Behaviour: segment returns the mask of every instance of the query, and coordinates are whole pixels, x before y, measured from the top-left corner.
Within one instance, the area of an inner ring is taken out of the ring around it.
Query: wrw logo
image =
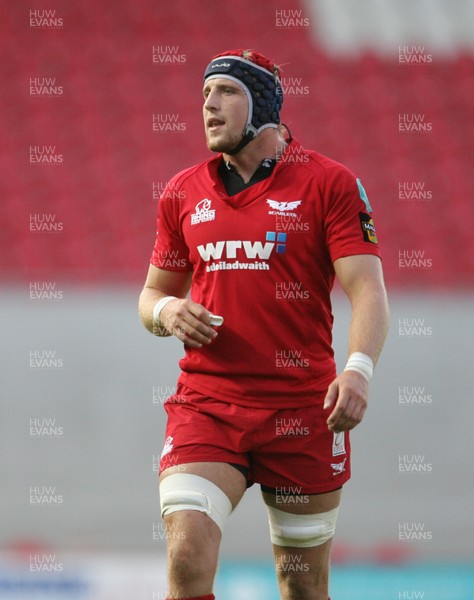
[[[211,242],[197,247],[199,254],[204,261],[226,259],[233,259],[246,257],[248,259],[259,259],[268,260],[276,246],[276,253],[282,254],[286,253],[287,234],[279,232],[266,232],[266,237],[265,242],[257,241],[254,242],[250,241],[237,240],[217,241],[215,244]]]

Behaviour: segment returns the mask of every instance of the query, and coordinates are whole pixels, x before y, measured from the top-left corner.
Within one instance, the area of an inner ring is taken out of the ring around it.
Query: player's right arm
[[[192,272],[178,272],[161,269],[150,264],[145,284],[139,299],[139,313],[141,321],[148,331],[159,336],[173,335],[190,347],[198,348],[205,344],[209,344],[217,336],[217,332],[210,326],[210,313],[201,305],[186,297],[190,289]],[[169,302],[162,308],[160,315],[160,324],[155,323],[153,317],[153,310],[157,302],[165,296],[176,296],[176,299]]]

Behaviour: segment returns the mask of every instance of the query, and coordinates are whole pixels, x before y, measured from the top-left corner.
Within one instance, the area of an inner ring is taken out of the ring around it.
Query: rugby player
[[[377,239],[369,200],[359,179],[346,167],[314,151],[303,148],[280,121],[283,94],[278,67],[260,53],[249,50],[230,50],[214,57],[205,70],[203,116],[207,147],[216,154],[201,164],[185,169],[171,179],[159,202],[157,237],[139,307],[141,321],[150,332],[160,336],[174,335],[185,344],[176,393],[164,403],[168,418],[160,469],[160,499],[162,516],[170,534],[167,541],[169,599],[214,600],[213,586],[224,523],[250,485],[259,482],[267,511],[281,598],[285,600],[327,600],[331,542],[334,535],[342,488],[350,477],[350,430],[361,422],[367,407],[369,383],[388,328],[388,308]],[[330,293],[336,276],[351,303],[348,362],[337,375],[334,361]]]

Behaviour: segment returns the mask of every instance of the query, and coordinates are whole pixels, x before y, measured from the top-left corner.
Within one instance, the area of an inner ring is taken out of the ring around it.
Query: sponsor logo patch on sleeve
[[[372,243],[377,245],[378,242],[374,225],[373,220],[367,213],[359,213],[360,222],[363,234],[364,241]]]

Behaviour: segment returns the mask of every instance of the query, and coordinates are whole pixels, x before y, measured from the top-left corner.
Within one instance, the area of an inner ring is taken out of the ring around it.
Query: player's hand
[[[216,330],[210,326],[210,313],[203,306],[188,299],[175,299],[167,303],[162,309],[160,313],[160,321],[169,332],[190,347],[195,348],[199,348],[206,344],[210,344],[218,335]]]
[[[348,370],[342,372],[330,385],[324,401],[324,409],[334,408],[327,421],[329,429],[337,433],[352,429],[361,422],[367,407],[368,393],[368,382],[362,375],[355,371]]]

